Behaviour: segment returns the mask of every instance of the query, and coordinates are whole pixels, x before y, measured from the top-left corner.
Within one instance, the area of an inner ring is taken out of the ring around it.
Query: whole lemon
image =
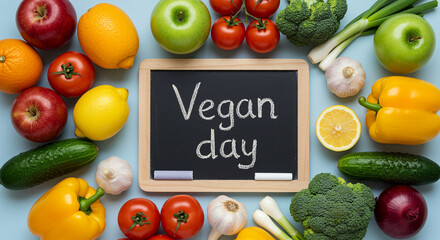
[[[77,30],[79,43],[85,53],[94,63],[103,68],[112,69],[122,68],[127,69],[133,65],[135,57],[139,48],[139,40],[137,31],[133,23],[127,14],[119,8],[111,4],[105,3],[100,3],[90,9],[82,15],[79,21]]]
[[[128,94],[128,90],[124,88],[118,88],[108,85],[102,85],[91,89],[81,96],[74,108],[73,113],[73,119],[76,127],[75,134],[78,137],[86,137],[92,140],[100,141],[105,140],[113,136],[120,131],[125,124],[129,114],[129,107],[127,102]]]

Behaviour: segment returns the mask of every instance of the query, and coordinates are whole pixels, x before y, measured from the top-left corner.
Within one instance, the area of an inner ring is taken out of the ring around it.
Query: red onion
[[[399,239],[403,239],[411,237],[418,233],[422,229],[427,217],[427,206],[424,197],[415,189],[409,186],[403,185],[396,185],[386,189],[386,190],[382,192],[377,200],[374,214],[377,224],[384,233],[391,237]]]

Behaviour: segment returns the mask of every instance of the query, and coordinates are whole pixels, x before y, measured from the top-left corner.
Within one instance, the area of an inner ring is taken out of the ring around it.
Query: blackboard
[[[222,192],[228,191],[257,192],[294,192],[306,187],[308,182],[308,66],[304,60],[279,59],[165,59],[161,60],[144,60],[140,66],[139,89],[139,184],[144,191],[158,191],[181,192],[201,191]],[[290,175],[290,179],[278,180],[279,176]],[[264,175],[266,180],[257,180],[260,174]]]

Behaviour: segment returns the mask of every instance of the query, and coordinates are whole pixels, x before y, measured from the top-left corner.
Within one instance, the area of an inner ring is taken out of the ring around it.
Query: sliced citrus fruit
[[[357,116],[353,110],[347,107],[340,105],[336,105],[328,108],[323,111],[318,118],[316,125],[316,133],[319,140],[325,147],[331,150],[336,151],[345,151],[351,148],[355,145],[359,138],[361,134],[361,124]]]

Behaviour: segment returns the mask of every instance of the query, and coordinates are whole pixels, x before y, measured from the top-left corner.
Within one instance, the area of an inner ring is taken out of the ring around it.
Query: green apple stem
[[[420,37],[413,37],[409,38],[409,41],[410,43],[414,41],[422,39],[422,36],[418,36]]]
[[[177,17],[179,22],[181,22],[183,20],[184,16],[184,12],[183,11],[179,11],[179,12]]]
[[[6,61],[6,57],[4,56],[0,56],[0,63],[4,63]]]

